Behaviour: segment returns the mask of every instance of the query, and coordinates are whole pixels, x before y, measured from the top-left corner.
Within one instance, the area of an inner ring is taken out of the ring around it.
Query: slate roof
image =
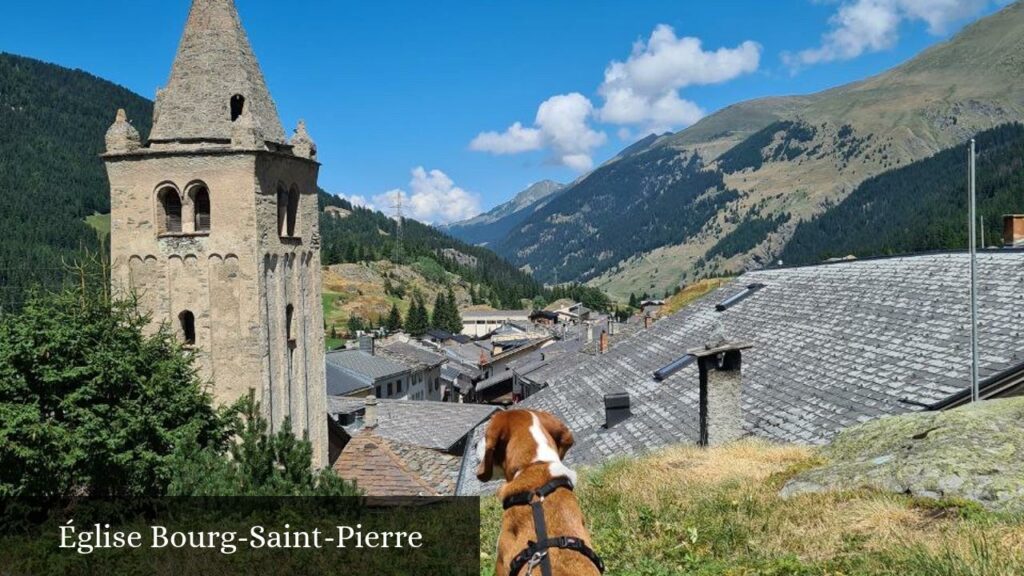
[[[350,439],[334,466],[335,473],[348,480],[355,481],[366,496],[450,496],[455,495],[462,458],[439,451],[394,441],[379,436],[372,432],[365,431]]]
[[[376,356],[356,349],[329,352],[325,355],[327,391],[328,395],[343,395],[355,392],[371,386],[379,379],[396,376],[408,371],[409,367],[394,360],[380,356]]]
[[[479,424],[489,418],[498,408],[493,406],[424,401],[378,399],[378,424],[375,430],[375,435],[391,440],[422,447],[448,451],[452,449]],[[333,418],[339,414],[360,412],[365,409],[364,399],[328,396],[328,412]],[[363,426],[360,420],[356,424],[344,427],[349,434],[355,436]]]
[[[381,344],[377,346],[377,354],[385,356],[418,370],[438,366],[446,362],[446,357],[440,353],[410,342],[395,341],[387,344]]]
[[[625,340],[607,354],[586,362],[562,365],[548,387],[524,401],[520,407],[547,410],[564,420],[574,432],[576,444],[566,457],[569,465],[596,464],[616,456],[638,453],[672,443],[695,442],[697,435],[698,374],[695,364],[658,383],[651,374],[706,342],[712,333],[721,332],[730,339],[754,344],[743,356],[743,408],[747,433],[775,441],[820,445],[848,426],[886,415],[922,410],[969,387],[969,348],[968,255],[961,253],[941,253],[752,272],[733,280],[678,313]],[[1024,361],[1024,251],[990,251],[978,255],[981,378],[1019,369]],[[624,390],[631,395],[632,417],[608,431],[604,429],[603,395]],[[715,306],[756,283],[765,285],[722,313]],[[483,489],[467,471],[476,464],[463,466],[463,494]]]

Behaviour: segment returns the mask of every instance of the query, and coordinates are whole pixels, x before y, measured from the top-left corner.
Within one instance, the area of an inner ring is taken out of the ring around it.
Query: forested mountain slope
[[[780,255],[785,264],[816,263],[828,258],[852,256],[862,257],[908,253],[940,249],[963,249],[967,244],[967,146],[960,146],[939,153],[931,157],[867,180],[836,206],[813,219],[797,226],[792,238]],[[984,223],[986,246],[1001,246],[1002,215],[1024,212],[1024,125],[1017,123],[982,132],[977,137],[977,198],[978,212]]]
[[[533,299],[542,293],[542,286],[530,276],[505,261],[488,249],[467,244],[432,227],[411,219],[403,219],[400,242],[398,242],[398,224],[396,220],[380,212],[354,206],[345,199],[320,191],[320,200],[323,211],[321,217],[322,263],[327,265],[388,260],[398,263],[412,263],[427,259],[433,260],[446,271],[457,275],[467,283],[483,290],[482,300],[497,306],[520,309],[523,299]]]
[[[36,283],[52,285],[63,277],[64,263],[82,250],[98,251],[99,243],[95,232],[83,220],[94,212],[109,213],[109,189],[104,167],[99,157],[104,148],[104,134],[113,121],[118,108],[125,107],[143,136],[149,132],[153,106],[149,101],[123,88],[89,74],[10,54],[0,54],[0,231],[0,309],[19,305],[26,287]]]
[[[518,194],[510,201],[502,204],[485,213],[464,221],[451,224],[444,228],[450,234],[471,244],[489,245],[504,238],[512,230],[533,213],[542,208],[565,189],[565,185],[549,180],[545,180],[534,184]]]

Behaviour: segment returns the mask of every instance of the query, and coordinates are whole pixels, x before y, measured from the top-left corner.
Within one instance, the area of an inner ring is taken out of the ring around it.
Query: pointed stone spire
[[[291,143],[293,147],[293,153],[297,156],[314,160],[317,158],[317,150],[316,146],[308,132],[304,121],[300,120],[292,138]]]
[[[246,112],[251,111],[259,139],[284,144],[286,140],[275,105],[269,93],[260,68],[241,23],[233,0],[194,0],[167,87],[159,92],[151,138],[152,142],[231,140],[233,133],[232,124]]]
[[[114,122],[108,130],[105,139],[108,153],[127,152],[133,151],[141,147],[141,138],[139,132],[129,123],[126,113],[124,109],[118,109]]]

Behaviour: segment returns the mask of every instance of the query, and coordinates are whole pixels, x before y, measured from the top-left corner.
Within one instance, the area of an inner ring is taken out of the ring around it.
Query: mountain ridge
[[[1020,1],[970,25],[955,36],[880,74],[808,95],[773,96],[732,104],[682,131],[656,139],[647,149],[629,146],[630,154],[620,155],[578,180],[545,207],[535,212],[493,245],[506,258],[535,272],[541,281],[586,281],[622,297],[633,291],[659,292],[715,272],[736,272],[768,265],[785,246],[798,223],[810,219],[838,204],[866,179],[928,157],[968,139],[975,134],[1024,117],[1024,7]],[[730,189],[736,193],[699,229],[669,222],[651,207],[661,205],[666,194],[676,194],[676,202],[691,203],[708,200],[707,190],[685,190],[679,187],[680,163],[651,163],[624,179],[620,164],[639,161],[645,155],[698,159],[704,170],[721,174],[722,184],[711,195]],[[707,254],[737,229],[746,238],[706,258]],[[643,236],[654,233],[669,240],[652,247]],[[552,241],[566,238],[587,238],[577,242]]]
[[[442,229],[456,237],[473,244],[488,245],[497,240],[531,214],[544,206],[565,189],[566,185],[550,180],[542,180],[531,185],[517,194],[509,201],[501,204],[484,213],[469,219],[444,226]]]

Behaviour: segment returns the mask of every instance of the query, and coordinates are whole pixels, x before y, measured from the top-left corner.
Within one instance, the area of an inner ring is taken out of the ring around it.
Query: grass
[[[905,496],[868,491],[804,495],[782,500],[777,493],[786,480],[819,461],[810,449],[751,441],[705,451],[692,447],[675,447],[638,459],[622,459],[582,473],[578,493],[596,548],[608,565],[608,575],[657,576],[675,574],[722,575],[872,575],[877,574],[971,576],[998,576],[1024,573],[1024,518],[993,514],[971,504],[913,499]],[[493,497],[483,500],[482,574],[493,574],[494,551],[501,518],[501,506]]]
[[[685,287],[682,291],[670,297],[666,302],[660,313],[663,316],[668,316],[676,313],[699,298],[718,288],[731,279],[727,278],[713,278],[698,281]]]

